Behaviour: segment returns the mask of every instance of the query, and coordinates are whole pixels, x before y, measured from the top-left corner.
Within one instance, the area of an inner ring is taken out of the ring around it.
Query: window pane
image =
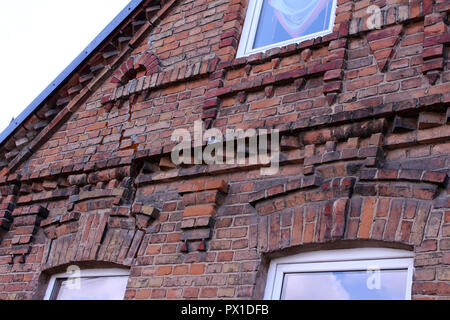
[[[74,279],[64,279],[58,280],[57,287],[59,287],[55,300],[123,300],[126,289],[128,278],[127,276],[117,276],[115,277],[95,277],[81,278],[79,283],[76,283]]]
[[[320,0],[316,1],[308,0],[264,0],[253,46],[254,49],[281,42],[320,32],[329,29],[330,25],[333,4],[333,0]]]
[[[288,300],[401,300],[405,299],[408,270],[382,270],[377,272],[358,271],[336,272],[300,273],[285,274],[281,299]]]

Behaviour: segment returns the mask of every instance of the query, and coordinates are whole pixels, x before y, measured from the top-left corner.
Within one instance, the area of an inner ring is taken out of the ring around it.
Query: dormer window
[[[336,0],[319,0],[315,1],[309,0],[250,0],[244,27],[238,53],[238,57],[247,56],[258,52],[262,52],[275,47],[280,47],[325,35],[332,32],[335,18],[336,4]]]

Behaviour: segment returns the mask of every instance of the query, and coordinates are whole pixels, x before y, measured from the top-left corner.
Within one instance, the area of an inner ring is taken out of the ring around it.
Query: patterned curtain
[[[294,38],[302,36],[305,32],[317,18],[324,8],[331,4],[332,0],[269,0],[269,5],[273,7],[277,18],[285,30]]]

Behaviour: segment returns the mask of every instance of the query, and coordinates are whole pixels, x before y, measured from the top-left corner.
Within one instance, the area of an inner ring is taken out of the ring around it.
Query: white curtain
[[[273,7],[276,15],[284,29],[293,37],[298,37],[302,35],[315,20],[323,9],[325,8],[327,4],[331,4],[331,0],[269,0],[269,5]]]

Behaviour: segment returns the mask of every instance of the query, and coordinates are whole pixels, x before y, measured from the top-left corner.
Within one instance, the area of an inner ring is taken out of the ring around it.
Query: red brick
[[[216,209],[215,205],[199,205],[197,206],[192,206],[185,209],[184,212],[183,217],[188,218],[186,217],[203,216],[212,216],[216,213]]]

